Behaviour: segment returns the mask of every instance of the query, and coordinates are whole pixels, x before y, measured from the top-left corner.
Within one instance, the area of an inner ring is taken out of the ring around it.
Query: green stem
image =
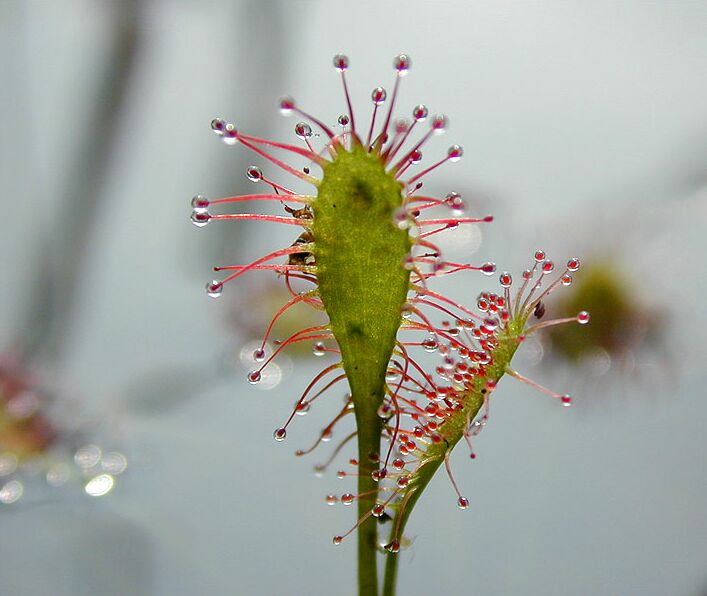
[[[373,480],[371,473],[378,468],[378,464],[371,461],[369,457],[370,453],[378,453],[380,448],[380,430],[381,422],[375,409],[369,408],[359,408],[356,413],[359,432],[358,469],[358,494],[363,496],[358,499],[358,520],[368,515],[367,519],[360,525],[357,531],[358,547],[358,574],[359,596],[378,596],[377,554],[378,550],[377,519],[369,515],[376,502],[378,484]]]
[[[386,559],[383,589],[382,596],[394,596],[396,591],[397,575],[399,556],[398,554],[389,554]]]

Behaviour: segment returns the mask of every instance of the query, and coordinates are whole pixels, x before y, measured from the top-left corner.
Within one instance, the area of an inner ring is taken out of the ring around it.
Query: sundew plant
[[[341,453],[351,449],[348,469],[337,472],[340,478],[355,477],[356,487],[341,495],[327,495],[328,504],[357,505],[357,520],[352,528],[332,538],[335,546],[355,534],[358,544],[358,588],[361,595],[395,594],[398,554],[405,544],[404,531],[416,504],[438,469],[445,468],[461,510],[470,507],[470,499],[461,493],[450,466],[450,452],[462,442],[474,459],[473,440],[488,421],[490,400],[505,373],[570,406],[571,396],[546,389],[512,369],[511,360],[525,338],[546,327],[568,323],[588,323],[589,315],[583,310],[574,316],[541,321],[545,313],[544,299],[558,287],[570,285],[580,263],[575,257],[559,268],[538,249],[517,284],[508,272],[499,273],[497,286],[481,293],[472,304],[461,304],[434,289],[435,278],[453,275],[496,275],[496,264],[449,262],[435,243],[437,236],[461,225],[490,223],[493,217],[467,216],[463,199],[454,191],[441,198],[425,195],[423,182],[445,163],[460,161],[464,150],[455,143],[428,165],[423,165],[423,150],[449,127],[445,115],[430,115],[424,104],[413,107],[408,118],[395,116],[400,81],[412,67],[410,57],[402,53],[393,60],[395,78],[390,97],[381,86],[372,90],[372,116],[364,122],[356,116],[347,84],[348,58],[338,54],[332,61],[342,80],[344,108],[333,125],[306,112],[289,96],[279,100],[281,113],[299,117],[293,129],[300,142],[295,145],[259,138],[241,131],[241,127],[217,117],[210,126],[226,145],[241,145],[272,164],[274,170],[312,185],[312,194],[300,194],[254,165],[247,168],[247,177],[264,189],[261,193],[212,200],[198,194],[192,201],[192,222],[201,228],[213,220],[244,220],[295,227],[292,243],[250,263],[215,267],[222,277],[206,284],[208,296],[219,297],[227,285],[246,274],[264,270],[279,275],[292,296],[275,314],[253,356],[257,367],[246,375],[250,384],[258,384],[267,366],[292,344],[311,341],[315,355],[333,354],[337,360],[323,369],[303,391],[286,420],[274,432],[275,441],[285,441],[288,428],[298,414],[305,414],[334,387],[347,392],[342,408],[309,449],[296,452],[301,456],[328,441],[336,427],[353,418],[355,423],[319,469],[323,471]],[[276,342],[270,335],[279,317],[298,304],[326,312],[329,322],[300,330]],[[269,202],[282,204],[282,215],[225,212],[240,202]],[[379,583],[378,558],[385,558],[385,575]]]

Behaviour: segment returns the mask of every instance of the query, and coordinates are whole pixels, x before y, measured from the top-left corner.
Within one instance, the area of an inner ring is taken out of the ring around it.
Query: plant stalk
[[[358,549],[358,578],[359,596],[378,596],[377,554],[378,550],[377,521],[375,517],[369,515],[376,502],[377,497],[378,483],[372,479],[371,473],[378,468],[378,463],[372,462],[369,455],[373,453],[379,454],[380,444],[380,430],[381,422],[375,409],[370,407],[356,411],[359,432],[358,467],[358,494],[363,496],[358,498],[358,520],[368,515],[367,519],[360,525],[357,531]]]

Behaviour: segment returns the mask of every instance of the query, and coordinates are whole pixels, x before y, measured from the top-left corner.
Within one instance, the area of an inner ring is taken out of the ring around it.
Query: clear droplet
[[[393,62],[393,66],[400,76],[404,76],[408,74],[408,72],[411,67],[411,61],[410,57],[406,54],[399,54],[394,58]]]
[[[248,382],[254,385],[261,381],[262,376],[261,372],[258,370],[253,370],[248,373],[247,378]]]
[[[341,500],[342,504],[347,506],[352,504],[353,503],[355,498],[353,494],[350,493],[346,493],[341,496]]]
[[[262,180],[263,176],[262,170],[258,166],[252,165],[247,168],[246,173],[247,178],[252,182],[256,183]]]
[[[204,210],[194,210],[192,213],[190,218],[192,223],[197,227],[202,227],[206,226],[209,222],[211,218],[210,214]]]
[[[426,337],[422,342],[422,346],[426,351],[431,353],[436,351],[438,348],[438,344],[437,340],[433,337]]]
[[[275,440],[279,442],[283,441],[286,437],[286,429],[284,428],[279,428],[274,431],[273,436]]]
[[[466,497],[460,496],[457,502],[459,508],[463,510],[468,508],[469,506],[469,501]]]
[[[491,262],[487,262],[481,266],[481,269],[482,273],[489,276],[494,274],[496,271],[496,267],[495,263]]]
[[[433,119],[431,123],[431,127],[435,134],[443,134],[448,126],[448,118],[444,115],[436,115]]]
[[[18,464],[18,460],[16,455],[9,452],[4,453],[0,454],[0,477],[4,476],[8,476],[14,473],[17,468]]]
[[[205,289],[208,296],[212,298],[217,298],[221,296],[223,291],[223,283],[217,280],[212,280],[205,285]]]
[[[502,287],[507,288],[511,286],[512,284],[512,277],[510,273],[508,272],[503,272],[499,277],[499,282]]]
[[[583,325],[589,323],[590,319],[590,313],[586,311],[582,311],[578,313],[577,317],[577,321],[578,323]]]
[[[393,213],[393,222],[396,227],[402,230],[409,229],[412,223],[408,211],[403,207],[398,207]]]
[[[413,109],[412,114],[413,118],[418,122],[424,121],[427,117],[429,112],[427,107],[423,104],[419,104]]]
[[[568,274],[564,274],[561,278],[561,281],[562,285],[567,286],[571,285],[571,284],[573,280],[572,276]]]
[[[295,101],[292,97],[286,96],[279,99],[279,108],[282,115],[289,116],[294,109],[296,105]]]
[[[375,105],[380,105],[384,103],[387,97],[387,93],[385,89],[381,87],[375,87],[371,93],[371,99]]]
[[[102,454],[102,450],[97,445],[89,444],[81,447],[74,453],[74,461],[76,465],[83,469],[89,469],[97,465],[100,461]]]
[[[7,504],[11,504],[17,502],[22,497],[24,490],[23,484],[18,480],[12,480],[4,484],[0,489],[0,503]]]
[[[539,263],[545,260],[546,255],[545,251],[539,249],[535,252],[534,256],[535,262]]]
[[[198,194],[193,197],[191,201],[191,205],[195,213],[206,213],[208,209],[210,202],[204,195]]]
[[[400,549],[400,547],[399,542],[394,540],[386,545],[385,545],[384,549],[392,553],[398,553]]]
[[[563,405],[563,406],[568,407],[572,405],[572,399],[570,395],[566,394],[561,396],[561,401]]]
[[[452,211],[453,215],[459,216],[463,214],[466,208],[466,206],[461,196],[458,192],[451,192],[446,195],[445,199],[445,203]]]
[[[219,118],[214,118],[211,122],[211,129],[216,135],[221,136],[224,134],[226,123],[223,119]]]
[[[221,137],[223,142],[228,145],[233,145],[237,144],[238,140],[238,133],[235,127],[232,123],[227,123],[224,128],[223,136]]]
[[[456,145],[456,144],[449,147],[448,152],[448,159],[452,162],[456,162],[460,160],[463,155],[463,149],[460,145]]]
[[[325,501],[327,505],[331,506],[335,505],[338,501],[338,499],[336,495],[330,494],[325,497]]]
[[[349,66],[349,59],[346,55],[342,54],[336,54],[333,59],[333,65],[339,72],[343,72],[347,70]]]
[[[266,356],[266,351],[261,348],[257,348],[253,353],[253,359],[257,362],[261,362],[265,360]]]
[[[105,454],[100,462],[101,468],[103,471],[114,476],[122,474],[127,468],[127,459],[124,454],[116,451],[112,451]]]
[[[302,139],[306,139],[312,136],[312,128],[308,123],[304,122],[298,122],[295,126],[294,130],[296,135],[297,136]]]
[[[580,263],[579,259],[575,258],[571,258],[567,263],[567,267],[568,271],[572,272],[576,272],[579,268],[580,267]]]
[[[341,536],[334,536],[332,542],[333,540],[333,544],[337,546],[341,544],[343,540],[343,537]]]
[[[86,493],[91,496],[98,497],[106,495],[113,489],[115,482],[114,477],[109,474],[99,474],[88,481],[84,488]]]
[[[338,124],[343,128],[344,128],[349,125],[350,120],[348,115],[343,114],[338,117]]]
[[[297,415],[302,416],[306,415],[309,411],[311,407],[310,402],[305,400],[300,402],[298,401],[295,407],[295,411]]]

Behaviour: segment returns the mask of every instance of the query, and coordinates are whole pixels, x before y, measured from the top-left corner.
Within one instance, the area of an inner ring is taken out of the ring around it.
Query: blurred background
[[[280,288],[268,274],[256,274],[226,288],[221,300],[209,300],[203,289],[214,265],[246,262],[294,241],[290,227],[217,222],[199,230],[189,222],[191,195],[214,197],[253,192],[243,170],[250,164],[265,165],[240,147],[225,147],[208,130],[213,116],[227,117],[252,134],[292,141],[295,120],[280,117],[275,102],[285,93],[330,124],[344,111],[341,87],[330,58],[341,50],[351,56],[350,84],[359,115],[368,118],[371,87],[392,85],[391,57],[404,50],[414,59],[398,103],[405,112],[419,101],[450,116],[451,132],[428,149],[432,159],[453,141],[465,145],[465,158],[430,177],[429,192],[461,191],[472,213],[496,215],[495,223],[455,235],[445,245],[451,256],[519,272],[541,247],[559,263],[576,254],[584,263],[575,283],[548,305],[548,313],[587,304],[594,317],[588,338],[553,333],[524,347],[516,368],[558,391],[572,391],[577,406],[569,409],[506,378],[498,389],[490,423],[475,444],[476,461],[456,452],[455,472],[473,506],[461,512],[449,483],[440,474],[420,503],[407,530],[413,544],[402,555],[400,592],[501,595],[704,595],[707,591],[705,418],[707,162],[707,3],[701,1],[497,2],[180,1],[0,0],[0,171],[6,218],[0,234],[0,593],[25,595],[354,594],[355,540],[333,549],[330,538],[354,524],[352,510],[326,506],[324,496],[351,488],[332,472],[317,478],[311,471],[323,454],[295,460],[293,450],[310,444],[327,418],[319,411],[299,420],[282,445],[271,437],[323,360],[294,351],[255,389],[244,380],[253,346],[280,300]],[[461,275],[445,290],[471,303],[489,279]]]

